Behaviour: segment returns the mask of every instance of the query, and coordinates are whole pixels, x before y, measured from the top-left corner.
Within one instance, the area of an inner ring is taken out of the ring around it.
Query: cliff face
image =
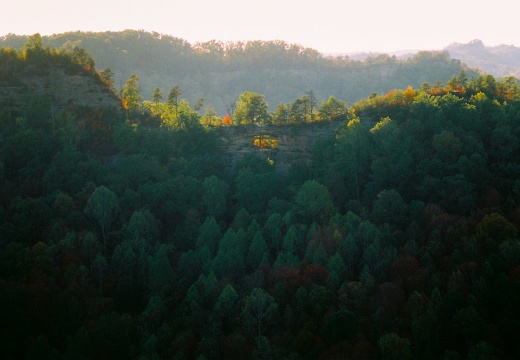
[[[96,75],[81,69],[53,65],[44,67],[24,64],[16,68],[16,73],[12,72],[7,67],[0,64],[0,112],[9,113],[15,116],[23,116],[24,108],[29,107],[36,102],[44,103],[44,111],[54,113],[63,110],[81,107],[100,108],[122,111],[121,102],[117,97]],[[321,138],[334,136],[334,131],[339,123],[317,123],[286,126],[264,125],[225,126],[215,129],[221,141],[219,151],[224,155],[226,168],[233,171],[239,161],[243,159],[247,154],[254,154],[265,160],[272,160],[277,170],[281,173],[286,173],[291,166],[299,164],[307,165],[312,161],[311,150],[316,141]]]
[[[307,124],[286,126],[262,125],[223,126],[216,129],[221,141],[220,150],[225,156],[225,165],[228,170],[233,170],[238,162],[248,154],[254,154],[265,160],[269,159],[273,161],[278,172],[285,173],[294,165],[301,164],[308,165],[311,161],[311,151],[312,147],[318,139],[334,136],[334,131],[339,124],[337,123],[315,123],[313,124]],[[264,139],[268,139],[276,142],[276,146],[271,148],[268,146],[262,148],[254,144],[256,139],[257,144]]]
[[[102,82],[94,75],[85,71],[71,71],[63,67],[53,66],[44,68],[29,66],[16,74],[16,81],[0,82],[0,107],[4,111],[17,113],[25,106],[29,105],[32,100],[38,98],[43,98],[49,102],[54,112],[68,108],[80,107],[99,108],[108,108],[114,110],[121,110],[120,100],[110,90],[107,85]]]

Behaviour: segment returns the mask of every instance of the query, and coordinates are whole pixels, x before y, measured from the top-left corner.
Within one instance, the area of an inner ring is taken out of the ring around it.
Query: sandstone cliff
[[[7,74],[9,81],[0,81],[0,108],[2,112],[19,113],[24,107],[29,106],[33,99],[43,98],[47,101],[54,112],[68,108],[86,107],[93,108],[104,108],[121,111],[121,102],[105,83],[101,82],[96,75],[81,69],[71,69],[60,66],[50,66],[42,67],[31,65],[17,71],[15,75]]]
[[[336,122],[330,123],[321,122],[317,123],[286,126],[263,125],[224,126],[216,129],[221,141],[220,150],[225,155],[225,165],[229,170],[233,170],[237,163],[248,154],[254,154],[265,160],[269,159],[273,161],[278,172],[285,173],[289,170],[291,166],[300,164],[307,165],[311,163],[311,150],[316,141],[321,138],[334,136],[334,132],[339,124]],[[276,141],[277,145],[272,148],[255,146],[255,139],[268,138]]]

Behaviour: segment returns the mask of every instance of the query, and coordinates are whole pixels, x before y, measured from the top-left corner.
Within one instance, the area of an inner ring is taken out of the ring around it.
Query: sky
[[[184,39],[193,44],[210,40],[231,41],[264,40],[282,40],[288,43],[294,43],[326,53],[377,52],[390,52],[402,50],[439,50],[454,42],[465,43],[480,38],[488,47],[503,44],[520,47],[520,28],[518,21],[520,10],[520,0],[477,1],[473,0],[432,0],[428,1],[408,0],[321,0],[317,1],[297,0],[150,0],[0,0],[0,36],[9,34],[28,35],[39,33],[43,36],[71,31],[121,31],[127,29],[152,31]]]

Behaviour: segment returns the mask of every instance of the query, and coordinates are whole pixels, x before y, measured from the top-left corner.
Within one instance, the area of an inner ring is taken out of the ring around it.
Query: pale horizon
[[[453,43],[467,43],[478,38],[487,46],[510,45],[520,47],[519,31],[511,14],[520,13],[520,4],[513,0],[497,1],[494,7],[484,7],[468,0],[454,1],[440,0],[427,6],[411,0],[379,1],[366,2],[358,1],[347,4],[343,1],[329,0],[310,2],[292,0],[282,1],[266,0],[262,3],[249,1],[228,0],[214,1],[201,0],[189,1],[173,1],[157,0],[144,6],[142,1],[130,0],[92,0],[87,3],[76,0],[19,0],[3,5],[0,17],[0,37],[8,34],[27,35],[39,33],[43,36],[78,31],[89,32],[122,31],[128,29],[155,32],[183,39],[192,44],[214,40],[225,42],[257,40],[269,41],[278,40],[311,48],[323,53],[389,52],[427,50],[440,50]]]

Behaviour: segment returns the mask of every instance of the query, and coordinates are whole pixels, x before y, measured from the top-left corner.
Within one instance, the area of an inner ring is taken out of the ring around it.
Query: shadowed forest
[[[458,68],[447,81],[400,87],[382,94],[375,93],[348,106],[333,95],[320,100],[310,91],[270,109],[262,94],[244,89],[224,117],[190,104],[176,86],[165,96],[158,87],[151,100],[143,100],[137,74],[129,77],[120,94],[118,108],[63,104],[53,97],[32,94],[28,79],[46,79],[57,71],[92,78],[103,88],[98,97],[116,97],[111,70],[97,71],[92,55],[83,50],[47,48],[35,34],[22,49],[0,48],[0,163],[0,349],[2,359],[516,359],[520,357],[520,138],[520,87],[517,79],[470,74]],[[333,135],[319,139],[311,151],[312,164],[294,164],[285,175],[276,171],[274,162],[262,158],[262,148],[277,146],[262,139],[251,139],[252,152],[227,171],[215,127],[270,124],[296,127],[316,120],[338,124]]]

